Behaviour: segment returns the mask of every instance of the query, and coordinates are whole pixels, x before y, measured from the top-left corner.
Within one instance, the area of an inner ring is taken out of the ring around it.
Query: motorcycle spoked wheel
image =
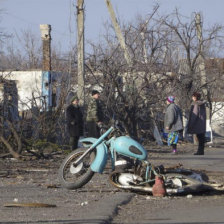
[[[200,181],[179,173],[169,173],[163,175],[164,177],[165,186],[167,194],[169,195],[184,194],[201,192],[201,191],[205,190],[206,186],[201,182]],[[114,172],[110,174],[110,179],[109,179],[111,184],[116,187],[122,189],[133,191],[143,192],[152,194],[152,186],[146,185],[148,184],[140,185],[134,185],[132,182],[128,185],[124,185],[119,181],[119,177],[122,173],[118,172]]]
[[[90,166],[95,157],[96,156],[95,151],[93,151],[85,156],[76,167],[72,164],[87,150],[83,148],[79,148],[69,154],[63,161],[59,169],[59,180],[63,187],[67,188],[68,189],[75,189],[80,188],[90,181],[91,178],[93,177],[94,173],[91,169]]]
[[[208,187],[205,183],[201,181],[186,175],[180,174],[179,172],[177,173],[168,173],[164,175],[164,180],[165,186],[167,190],[167,194],[181,194],[198,193],[208,189]]]

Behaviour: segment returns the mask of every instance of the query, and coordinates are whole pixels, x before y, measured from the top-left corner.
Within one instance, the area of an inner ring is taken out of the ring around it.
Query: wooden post
[[[115,14],[111,3],[110,0],[105,0],[108,10],[110,14],[111,19],[116,33],[117,37],[124,52],[124,56],[129,66],[131,66],[132,62],[129,55],[128,50],[126,46],[125,41],[120,28],[116,18],[116,15]]]
[[[205,62],[204,58],[203,53],[202,30],[202,26],[201,17],[199,13],[197,13],[196,16],[195,21],[196,25],[197,35],[199,42],[199,70],[201,78],[201,84],[203,88],[202,89],[203,93],[207,98],[208,92],[206,87],[206,77],[205,66]]]
[[[199,49],[200,53],[199,58],[199,69],[201,81],[202,91],[207,100],[209,100],[209,94],[208,90],[206,86],[207,80],[205,68],[205,61],[203,53],[203,46],[202,29],[202,24],[201,17],[200,13],[197,13],[195,19],[196,28],[197,32],[197,35],[199,43]],[[208,130],[206,131],[210,130],[211,136],[210,135],[211,141],[211,142],[213,141],[212,137],[211,122],[211,108],[207,107],[206,108],[206,126],[210,126],[205,128]]]
[[[85,99],[85,84],[84,80],[85,75],[84,64],[84,25],[84,10],[83,8],[84,0],[77,0],[77,20],[78,36],[77,41],[78,41],[77,45],[78,49],[78,89],[77,94],[80,100],[80,105],[84,105]]]

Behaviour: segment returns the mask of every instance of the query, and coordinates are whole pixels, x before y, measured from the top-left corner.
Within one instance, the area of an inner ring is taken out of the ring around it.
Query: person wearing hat
[[[175,99],[175,97],[173,96],[168,96],[166,101],[167,105],[167,106],[164,119],[164,129],[165,133],[168,133],[168,137],[167,142],[169,146],[172,146],[173,154],[176,154],[177,152],[177,144],[179,137],[180,133],[183,129],[182,113],[180,108],[174,103]]]
[[[193,101],[191,105],[188,122],[187,128],[187,132],[190,134],[196,134],[198,142],[198,148],[196,153],[193,154],[196,155],[204,155],[205,134],[206,132],[206,102],[201,100],[201,94],[197,92],[194,92],[192,96],[192,99]]]
[[[102,125],[103,121],[103,113],[101,105],[99,100],[100,96],[100,95],[99,91],[95,90],[93,90],[91,94],[91,96],[90,100],[88,104],[87,112],[86,123],[87,133],[88,137],[93,137],[98,138],[100,135],[100,128],[98,128]]]
[[[73,96],[71,99],[70,104],[67,108],[66,111],[66,120],[68,132],[70,137],[69,142],[69,144],[71,148],[71,150],[78,148],[78,142],[81,135],[82,137],[83,133],[83,115],[79,106],[79,100],[77,96]]]

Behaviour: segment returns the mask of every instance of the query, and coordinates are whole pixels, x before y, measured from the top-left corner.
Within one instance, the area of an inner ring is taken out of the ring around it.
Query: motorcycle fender
[[[79,142],[81,142],[82,143],[84,147],[90,147],[97,139],[96,138],[88,137],[89,138],[84,138],[79,140]]]
[[[96,156],[90,167],[91,167],[91,170],[95,172],[102,173],[106,165],[107,161],[107,148],[105,144],[103,143],[102,143],[96,147]],[[83,143],[83,145],[88,145],[89,147],[98,139],[94,138],[91,138],[92,137],[88,138],[84,138],[79,141]]]
[[[103,143],[102,143],[95,148],[97,148],[96,152],[96,156],[94,160],[91,165],[91,170],[95,172],[102,173],[106,165],[107,161],[107,148],[105,144]]]

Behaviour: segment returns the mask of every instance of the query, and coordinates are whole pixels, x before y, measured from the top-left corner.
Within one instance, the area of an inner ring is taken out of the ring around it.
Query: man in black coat
[[[76,149],[78,147],[78,143],[79,137],[83,135],[83,117],[82,113],[78,104],[79,102],[79,100],[77,96],[74,96],[71,100],[71,104],[67,107],[66,112],[66,118],[67,128],[70,136],[69,145],[70,145],[72,150]]]

